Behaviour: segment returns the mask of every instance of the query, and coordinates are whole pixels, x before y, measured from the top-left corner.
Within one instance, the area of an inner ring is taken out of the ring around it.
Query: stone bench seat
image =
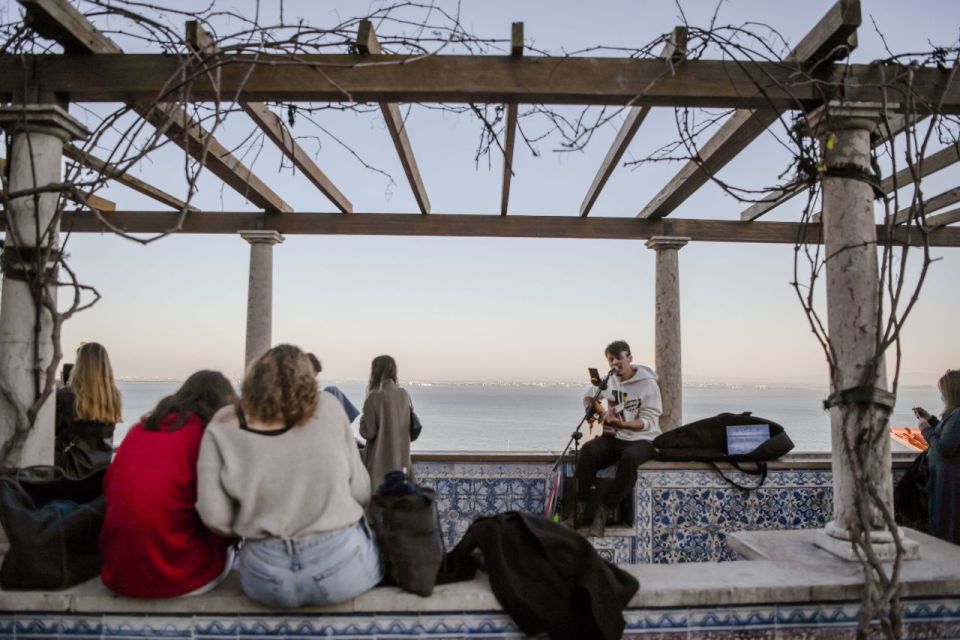
[[[150,600],[114,596],[97,578],[67,590],[54,592],[0,591],[0,638],[123,638],[138,637],[229,638],[338,636],[351,638],[400,637],[457,637],[514,638],[523,637],[492,594],[487,577],[481,573],[474,580],[438,586],[430,597],[420,597],[393,587],[379,587],[349,602],[329,607],[280,610],[265,608],[242,595],[236,573],[214,591],[197,597]],[[861,580],[860,566],[831,557],[813,546],[811,530],[735,533],[733,544],[756,559],[733,562],[708,562],[671,565],[620,565],[640,581],[640,588],[625,612],[627,638],[671,631],[669,637],[693,637],[708,630],[714,638],[741,637],[745,628],[771,638],[809,637],[809,629],[845,629],[855,627]],[[903,564],[903,595],[906,600],[907,637],[960,637],[960,547],[914,532],[909,533],[923,545],[923,558]]]

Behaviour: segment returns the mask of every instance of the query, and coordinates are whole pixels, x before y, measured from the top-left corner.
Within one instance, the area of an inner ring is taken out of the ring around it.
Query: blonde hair
[[[938,385],[944,396],[944,411],[942,415],[946,416],[955,409],[960,406],[960,370],[948,370],[940,379]]]
[[[282,344],[271,349],[249,366],[242,384],[241,393],[241,406],[245,413],[260,422],[268,424],[282,423],[286,426],[300,426],[307,422],[315,413],[319,398],[314,369],[306,354],[297,347],[289,344]]]
[[[75,395],[75,415],[78,420],[109,423],[121,422],[122,399],[116,386],[112,368],[105,348],[99,342],[84,343],[78,350],[76,362],[71,374],[69,385]]]

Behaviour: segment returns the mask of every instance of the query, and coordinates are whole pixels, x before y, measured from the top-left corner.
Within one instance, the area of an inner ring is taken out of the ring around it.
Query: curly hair
[[[241,389],[241,406],[245,413],[262,423],[269,424],[281,423],[288,427],[303,425],[314,415],[319,399],[314,370],[306,354],[297,347],[289,344],[283,344],[272,348],[248,367]]]

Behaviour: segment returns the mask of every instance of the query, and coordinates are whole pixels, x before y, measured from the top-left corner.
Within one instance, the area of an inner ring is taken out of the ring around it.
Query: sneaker
[[[608,508],[604,505],[597,506],[597,508],[593,519],[588,531],[588,535],[592,537],[603,537],[605,532],[605,527],[608,514]]]

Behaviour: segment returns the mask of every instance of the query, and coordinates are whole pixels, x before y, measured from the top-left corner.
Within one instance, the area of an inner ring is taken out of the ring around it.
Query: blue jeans
[[[343,602],[364,593],[378,584],[383,576],[379,550],[366,522],[362,517],[356,524],[337,530],[295,539],[270,538],[262,540],[247,540],[240,551],[239,572],[242,589],[247,596],[267,606],[281,608],[293,608],[308,605],[325,605]]]

